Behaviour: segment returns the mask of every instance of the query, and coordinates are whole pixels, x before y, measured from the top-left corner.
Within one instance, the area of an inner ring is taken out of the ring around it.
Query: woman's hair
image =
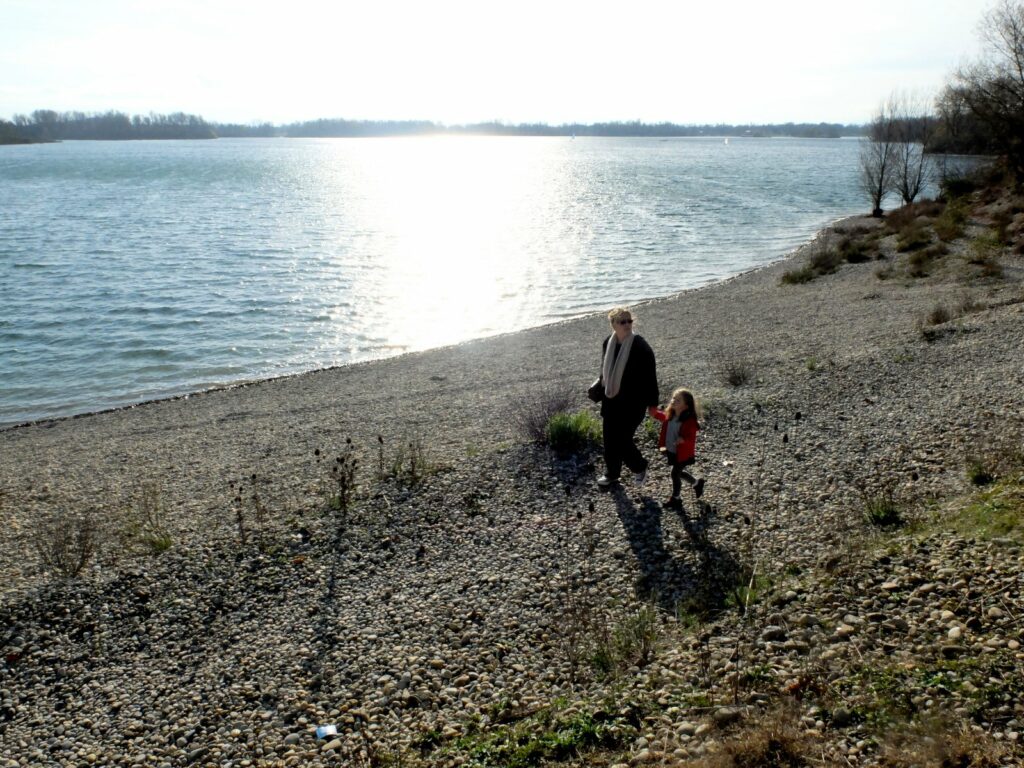
[[[666,414],[668,419],[671,420],[676,416],[671,401],[674,401],[678,396],[682,397],[687,406],[689,415],[687,418],[692,418],[699,421],[700,414],[698,405],[692,391],[686,388],[678,388],[672,392],[671,399]]]
[[[607,316],[610,322],[613,324],[618,320],[626,316],[631,317],[635,321],[635,317],[629,308],[624,306],[618,306],[609,311]]]

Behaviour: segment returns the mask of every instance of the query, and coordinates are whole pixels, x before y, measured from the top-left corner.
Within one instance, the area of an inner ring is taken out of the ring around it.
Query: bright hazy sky
[[[978,25],[990,3],[983,0],[667,0],[510,0],[501,3],[484,0],[332,0],[200,0],[0,0],[0,118],[41,108],[61,110],[194,113],[216,122],[288,122],[324,117],[359,119],[426,119],[450,124],[485,121],[564,123],[633,120],[682,123],[866,122],[880,102],[893,91],[935,94],[955,66],[979,54]]]

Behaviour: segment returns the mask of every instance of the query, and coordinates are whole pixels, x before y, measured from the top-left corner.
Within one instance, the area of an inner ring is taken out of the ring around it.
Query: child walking
[[[650,408],[648,412],[651,417],[661,422],[661,428],[658,443],[659,450],[664,454],[671,468],[672,494],[664,506],[677,507],[681,505],[680,496],[681,483],[683,479],[691,486],[697,499],[702,496],[704,487],[704,478],[696,478],[685,468],[695,464],[695,447],[697,435],[700,428],[696,401],[691,391],[685,388],[678,388],[673,393],[668,407],[663,411],[655,407]]]

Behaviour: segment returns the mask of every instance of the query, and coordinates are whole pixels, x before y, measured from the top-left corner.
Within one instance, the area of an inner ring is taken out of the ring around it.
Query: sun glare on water
[[[489,137],[439,137],[367,140],[354,165],[345,170],[356,177],[348,188],[357,191],[356,199],[347,201],[366,231],[366,240],[355,257],[373,259],[377,269],[360,271],[352,293],[367,305],[356,307],[356,321],[368,324],[366,332],[394,349],[418,350],[456,342],[516,325],[516,313],[526,312],[531,284],[546,277],[551,266],[532,244],[551,213],[550,197],[559,193],[558,169],[533,147]]]

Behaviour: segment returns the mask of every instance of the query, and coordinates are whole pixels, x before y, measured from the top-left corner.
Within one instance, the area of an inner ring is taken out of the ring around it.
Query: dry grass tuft
[[[817,764],[813,751],[814,742],[799,727],[796,710],[794,706],[784,706],[766,714],[758,721],[745,727],[729,739],[723,741],[718,751],[694,763],[695,768],[796,768]]]
[[[1007,764],[1005,760],[1007,756],[1005,748],[987,734],[976,732],[963,725],[951,722],[948,718],[939,716],[917,723],[907,724],[894,728],[883,740],[877,765],[887,768],[916,768],[926,766],[947,767],[996,768]]]

